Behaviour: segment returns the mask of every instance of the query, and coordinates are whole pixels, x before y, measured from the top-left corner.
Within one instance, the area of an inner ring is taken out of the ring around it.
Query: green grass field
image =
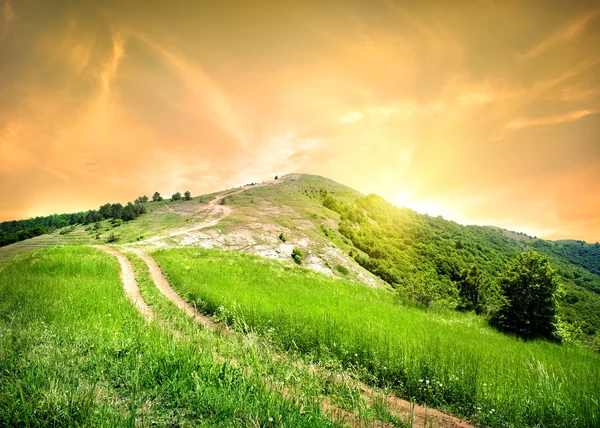
[[[392,293],[322,276],[296,267],[238,253],[195,249],[160,250],[153,253],[176,290],[200,309],[243,330],[257,331],[281,348],[301,354],[316,361],[335,360],[357,373],[368,383],[390,387],[402,396],[465,416],[479,424],[494,426],[600,426],[600,357],[587,349],[568,345],[561,346],[542,341],[524,342],[498,333],[486,326],[483,319],[468,314],[423,309],[402,301]]]
[[[186,338],[179,339],[156,323],[147,324],[125,297],[119,277],[117,260],[92,248],[73,247],[41,250],[20,255],[0,269],[0,426],[129,426],[147,425],[190,426],[202,425],[211,426],[329,426],[333,424],[329,418],[322,415],[318,406],[300,408],[298,404],[268,389],[256,373],[251,373],[226,362],[216,360],[213,355]]]

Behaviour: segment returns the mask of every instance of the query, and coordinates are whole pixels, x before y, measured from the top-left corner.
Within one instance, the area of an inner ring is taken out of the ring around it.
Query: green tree
[[[556,271],[550,264],[548,258],[534,251],[527,251],[511,260],[505,273],[500,279],[499,283],[503,299],[502,305],[492,321],[503,330],[513,332],[526,338],[541,337],[551,339],[555,338],[558,289],[558,279]]]
[[[405,295],[411,299],[419,302],[429,307],[434,301],[439,300],[441,296],[440,291],[440,286],[439,281],[434,274],[427,272],[418,272],[415,276],[404,288]]]
[[[137,203],[144,203],[148,202],[149,199],[148,196],[144,195],[139,197],[134,201]]]
[[[461,272],[461,277],[458,286],[459,290],[460,303],[458,308],[469,311],[472,310],[479,314],[483,311],[483,292],[485,280],[477,265],[473,265],[470,269],[466,269]]]
[[[159,192],[155,192],[153,195],[152,200],[154,202],[162,201],[163,199]]]
[[[182,198],[182,196],[180,192],[175,192],[177,193],[173,194],[171,199],[174,201],[177,200],[181,200]]]
[[[183,199],[187,201],[191,200],[192,199],[191,194],[189,191],[185,191],[184,193],[184,197]]]

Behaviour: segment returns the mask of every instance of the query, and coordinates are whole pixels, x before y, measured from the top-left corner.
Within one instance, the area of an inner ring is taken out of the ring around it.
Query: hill
[[[533,249],[549,256],[558,268],[564,290],[561,300],[561,317],[573,339],[588,341],[600,330],[600,244],[591,245],[578,241],[548,241],[490,226],[464,226],[442,218],[419,214],[407,208],[398,208],[375,195],[368,196],[326,178],[303,174],[292,174],[270,182],[250,185],[198,197],[189,200],[150,202],[144,204],[146,212],[133,221],[125,222],[113,219],[68,226],[52,232],[0,248],[0,261],[22,251],[59,245],[82,245],[108,241],[124,245],[173,247],[193,245],[238,250],[280,260],[289,260],[293,249],[297,248],[304,253],[303,266],[325,274],[353,280],[379,288],[393,288],[409,296],[432,304],[454,308],[460,305],[459,288],[466,271],[476,265],[484,283],[492,284],[505,269],[507,261],[524,250]],[[428,290],[419,289],[419,284],[433,283]]]
[[[494,227],[465,226],[393,206],[376,195],[366,195],[322,177],[294,173],[269,182],[252,184],[186,200],[136,202],[137,218],[123,221],[118,204],[106,204],[99,210],[9,224],[11,235],[43,225],[45,233],[0,248],[0,362],[5,369],[0,375],[0,425],[96,425],[100,424],[207,425],[368,426],[471,426],[463,420],[429,409],[434,407],[482,426],[596,426],[600,420],[598,354],[590,350],[598,330],[598,301],[597,246],[578,242],[551,242]],[[509,260],[529,248],[547,255],[558,269],[565,292],[560,302],[562,345],[542,340],[524,340],[500,333],[489,326],[484,316],[495,306],[494,289]],[[480,316],[464,306],[461,288],[474,278],[483,288]]]

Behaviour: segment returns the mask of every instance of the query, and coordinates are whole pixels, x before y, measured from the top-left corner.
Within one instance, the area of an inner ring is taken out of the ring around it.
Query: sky
[[[377,193],[395,204],[467,224],[491,224],[549,239],[573,238],[600,242],[600,5],[597,1],[526,0],[404,1],[244,1],[0,0],[0,221],[95,208],[104,202],[125,202],[158,190],[165,196],[184,190],[202,194],[298,171],[322,175],[366,193]]]

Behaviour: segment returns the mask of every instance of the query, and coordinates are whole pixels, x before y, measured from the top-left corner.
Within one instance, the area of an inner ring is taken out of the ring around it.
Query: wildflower
[[[273,418],[271,417],[269,417],[268,420],[269,422],[273,422]]]
[[[430,383],[430,382],[427,378],[426,383],[428,386]]]

